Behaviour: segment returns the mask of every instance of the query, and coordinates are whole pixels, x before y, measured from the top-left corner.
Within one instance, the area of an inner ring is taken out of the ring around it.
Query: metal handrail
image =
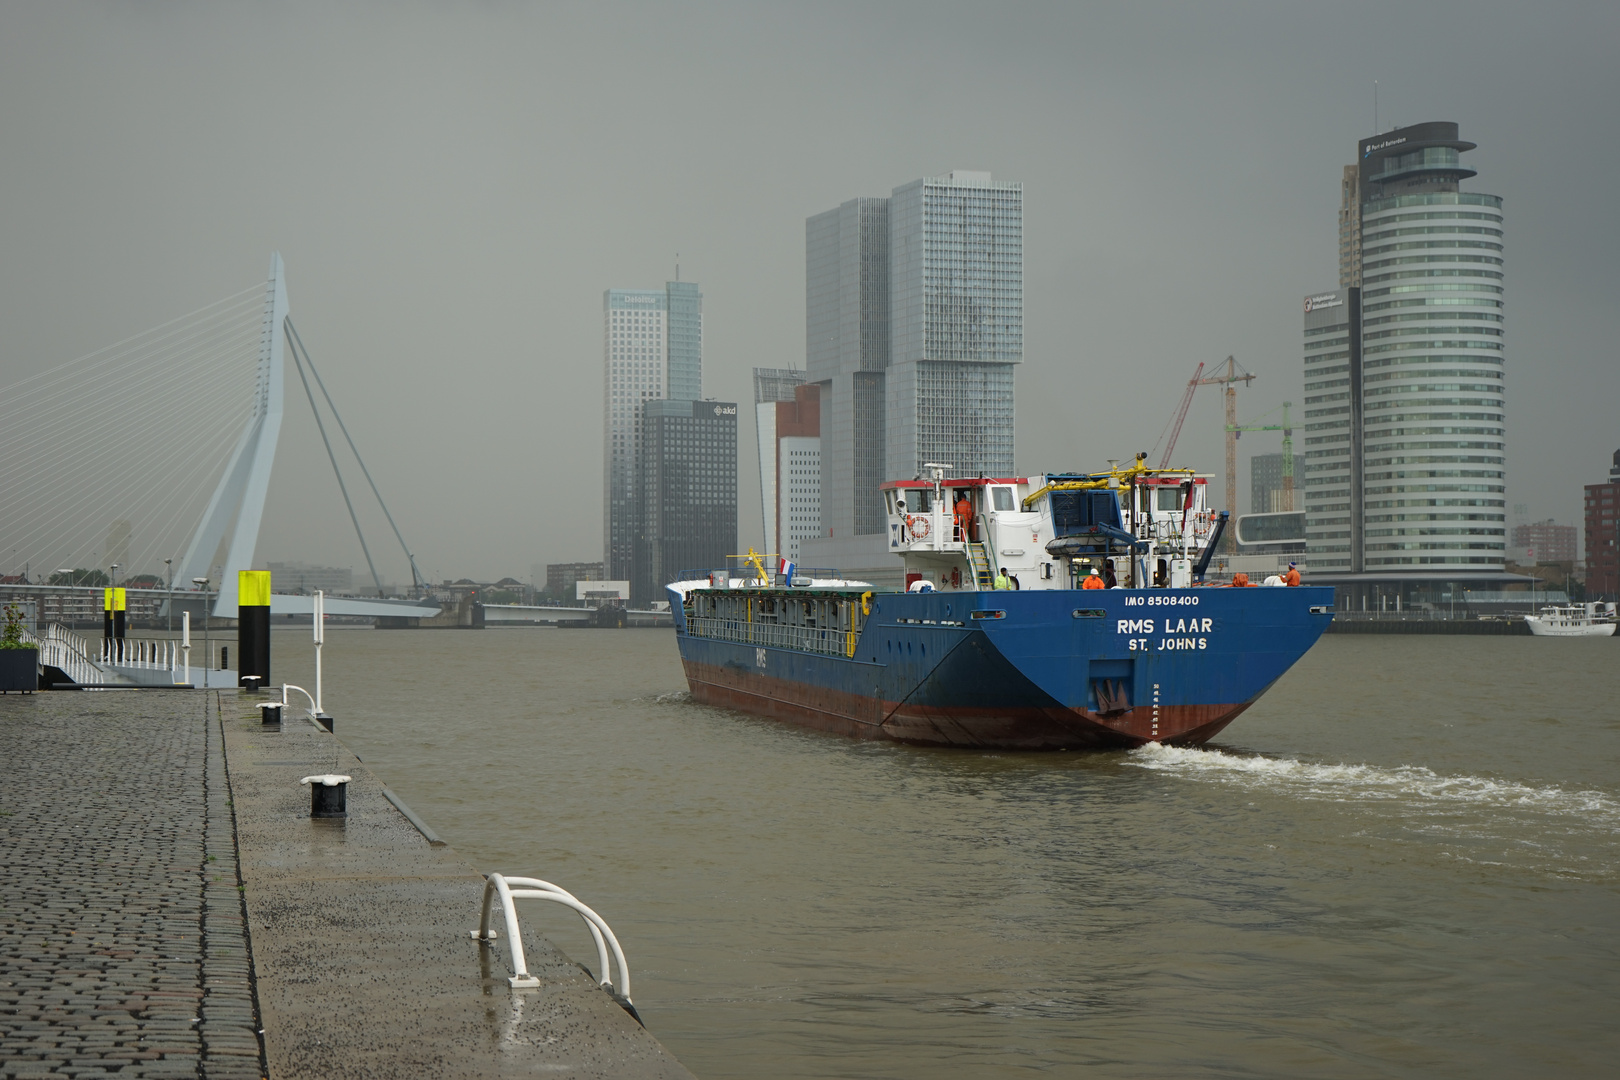
[[[76,684],[100,683],[107,674],[91,657],[88,643],[58,624],[52,624],[42,637],[24,629],[24,637],[38,645],[39,663],[59,669]]]
[[[136,639],[115,639],[110,641],[103,639],[100,663],[138,669],[175,671],[178,663],[178,650],[175,642],[168,640]]]
[[[605,988],[612,986],[625,1003],[631,1003],[628,966],[620,944],[605,920],[564,888],[542,880],[524,877],[508,877],[493,873],[486,878],[482,901],[480,927],[469,934],[483,945],[497,939],[498,933],[489,926],[492,899],[498,895],[502,905],[514,974],[507,981],[512,988],[531,988],[539,985],[539,980],[528,971],[514,901],[518,899],[541,899],[567,906],[581,915],[591,933],[598,953],[598,984]],[[617,978],[610,983],[608,961],[609,946],[616,964]]]

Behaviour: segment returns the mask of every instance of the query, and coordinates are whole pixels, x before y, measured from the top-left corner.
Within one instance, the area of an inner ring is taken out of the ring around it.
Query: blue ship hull
[[[1326,587],[892,593],[872,596],[870,616],[839,655],[750,643],[751,624],[739,622],[696,636],[688,625],[678,595],[672,603],[682,661],[695,700],[836,732],[914,744],[1028,750],[1130,747],[1153,741],[1193,746],[1210,739],[1246,709],[1315,643],[1332,619],[1333,590]],[[764,590],[756,595],[793,595],[786,590]]]

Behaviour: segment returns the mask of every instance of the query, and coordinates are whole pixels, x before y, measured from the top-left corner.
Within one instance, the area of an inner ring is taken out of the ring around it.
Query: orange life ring
[[[931,519],[918,515],[909,515],[906,520],[907,525],[915,539],[921,539],[929,536],[931,528]]]

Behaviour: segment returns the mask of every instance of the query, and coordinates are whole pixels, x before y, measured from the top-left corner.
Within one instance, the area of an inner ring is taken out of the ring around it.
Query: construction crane
[[[1282,431],[1282,512],[1295,510],[1294,493],[1294,461],[1290,415],[1291,402],[1285,402],[1281,407],[1282,418],[1280,424],[1228,425],[1230,445],[1245,431]],[[1261,419],[1279,411],[1275,409],[1263,415]],[[1231,466],[1229,458],[1229,471]]]
[[[1224,384],[1226,431],[1225,461],[1226,469],[1226,509],[1231,517],[1234,522],[1237,515],[1236,450],[1236,383],[1248,384],[1257,377],[1246,371],[1239,375],[1234,357],[1229,355],[1225,360],[1226,374],[1203,378],[1199,384]]]
[[[1173,450],[1204,370],[1204,363],[1200,362],[1187,386],[1185,393],[1174,416],[1164,454],[1159,466],[1161,470],[1169,467]]]
[[[1226,508],[1234,521],[1237,513],[1236,452],[1236,383],[1251,383],[1257,376],[1246,371],[1238,373],[1235,358],[1229,354],[1224,363],[1227,373],[1203,377],[1204,364],[1200,363],[1188,385],[1174,419],[1173,427],[1159,468],[1168,468],[1173,449],[1197,387],[1203,385],[1224,385],[1226,429]]]

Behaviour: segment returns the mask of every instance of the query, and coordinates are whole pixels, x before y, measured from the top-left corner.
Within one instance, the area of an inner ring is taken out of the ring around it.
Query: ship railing
[[[828,627],[810,627],[776,623],[707,617],[688,617],[688,632],[691,636],[755,646],[773,647],[833,656],[847,656],[851,654],[850,641],[851,630]]]
[[[712,580],[714,575],[726,575],[728,579],[736,579],[746,582],[758,582],[758,573],[751,567],[714,568],[693,568],[680,571],[673,581]],[[795,581],[800,582],[813,578],[827,578],[836,579],[844,576],[844,572],[833,568],[794,565],[793,576]],[[770,574],[772,580],[763,587],[773,587],[782,583],[781,574],[772,570]],[[739,587],[762,587],[757,584],[745,585]]]
[[[567,907],[581,915],[592,937],[598,960],[597,984],[613,993],[632,1014],[630,978],[626,959],[620,943],[604,919],[566,890],[545,880],[492,873],[485,880],[479,929],[470,934],[482,945],[496,940],[499,934],[490,924],[492,906],[498,898],[502,909],[514,975],[507,980],[511,988],[530,988],[539,986],[539,980],[528,971],[515,904],[517,899],[541,899]],[[609,948],[615,965],[616,978],[610,979]]]

